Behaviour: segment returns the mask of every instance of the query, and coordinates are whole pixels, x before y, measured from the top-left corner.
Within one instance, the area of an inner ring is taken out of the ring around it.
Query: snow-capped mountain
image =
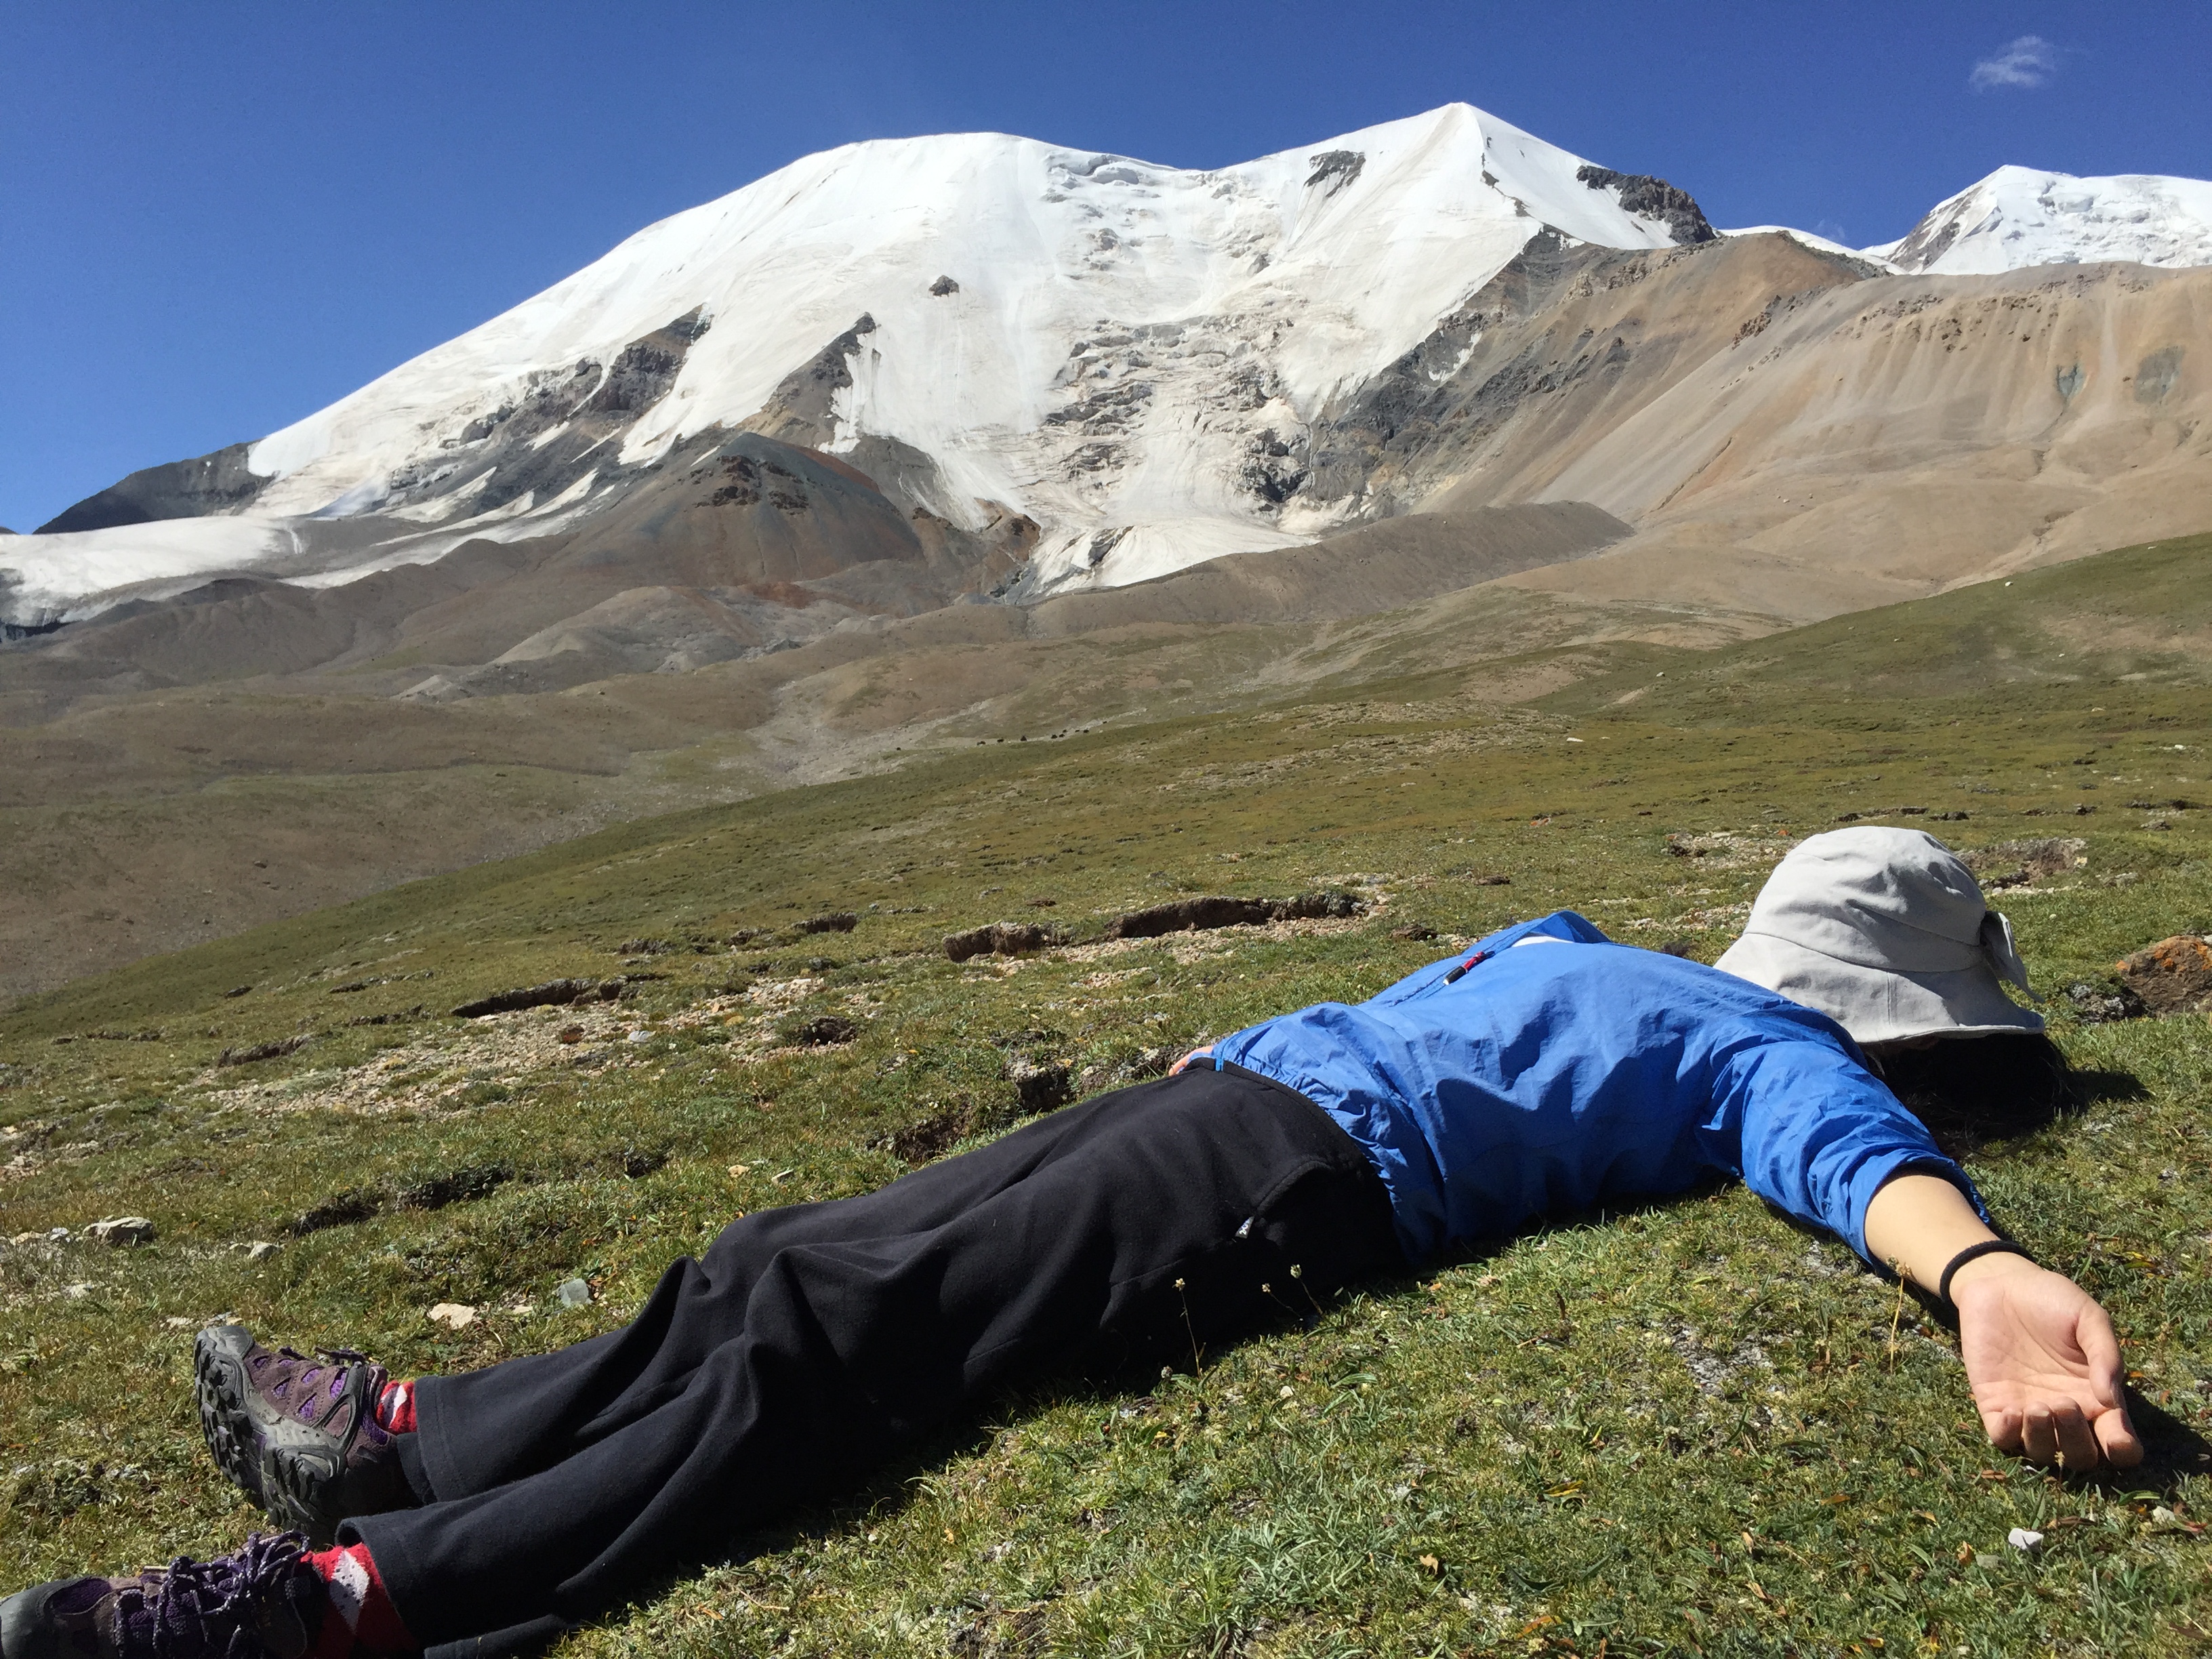
[[[322,582],[438,553],[469,537],[540,535],[589,514],[704,433],[745,425],[896,472],[913,503],[970,533],[1018,514],[1038,527],[1027,586],[1132,581],[1224,552],[1300,543],[1332,521],[1296,498],[1304,430],[1321,409],[1407,351],[1542,232],[1620,248],[1664,247],[1711,237],[1693,201],[1660,180],[1599,168],[1482,112],[1459,104],[1237,166],[1193,172],[988,133],[861,143],[807,157],[726,197],[654,224],[549,290],[261,441],[203,459],[192,477],[142,475],[54,521],[55,536],[0,543],[0,564],[16,572],[15,610],[67,608],[97,592],[236,565]]]
[[[1991,274],[2039,265],[2124,261],[2163,267],[2212,265],[2212,182],[2167,176],[2133,174],[2086,178],[2008,165],[1938,205],[1899,240],[1861,251],[1902,271],[1960,275]]]
[[[989,133],[874,142],[826,151],[641,231],[567,280],[291,426],[254,442],[136,473],[27,537],[0,535],[0,628],[12,634],[182,593],[231,573],[328,589],[403,565],[430,565],[465,544],[568,541],[568,560],[723,596],[719,629],[758,650],[852,620],[983,596],[1018,599],[1141,581],[1227,553],[1282,548],[1444,499],[1543,500],[1603,428],[1769,327],[1779,297],[1885,273],[1947,277],[2100,260],[2212,265],[2212,183],[2142,176],[2081,179],[2007,167],[1938,207],[1899,243],[1856,252],[1806,233],[1729,232],[1728,260],[1694,200],[1664,180],[1598,167],[1477,109],[1458,104],[1233,167],[1194,172]],[[1646,284],[1650,305],[1568,326],[1597,289]],[[553,649],[573,614],[554,610],[517,649]],[[1632,519],[1638,504],[1585,478],[1577,487]],[[1559,392],[1613,387],[1570,421]],[[2070,357],[2051,386],[2081,383]]]

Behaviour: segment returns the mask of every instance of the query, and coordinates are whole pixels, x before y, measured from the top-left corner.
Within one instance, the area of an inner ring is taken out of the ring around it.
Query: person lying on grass
[[[289,1532],[202,1564],[40,1585],[0,1603],[3,1659],[331,1659],[474,1640],[477,1654],[519,1650],[869,1469],[902,1443],[1039,1373],[1158,1364],[1467,1243],[1618,1200],[1678,1192],[1718,1170],[1956,1310],[1968,1386],[1996,1445],[2072,1469],[2139,1461],[2112,1323],[2088,1295],[1994,1232],[1968,1181],[1899,1095],[1992,1133],[2050,1115],[2064,1085],[2063,1061],[1999,979],[2027,986],[2008,927],[1942,843],[1918,831],[1862,827],[1809,838],[1781,862],[1719,969],[1614,944],[1571,911],[1510,927],[1354,1006],[1326,1003],[1259,1023],[1185,1059],[1174,1075],[1091,1098],[867,1194],[742,1217],[698,1259],[676,1262],[626,1329],[466,1375],[397,1381],[356,1352],[271,1349],[237,1326],[202,1332],[195,1363],[206,1443],[222,1469]]]

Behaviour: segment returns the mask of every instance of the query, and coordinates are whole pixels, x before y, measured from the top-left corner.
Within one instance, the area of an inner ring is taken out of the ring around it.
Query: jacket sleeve
[[[1746,1042],[1720,1060],[1713,1083],[1711,1114],[1701,1130],[1706,1162],[1740,1175],[1753,1190],[1796,1218],[1825,1227],[1869,1261],[1864,1233],[1866,1212],[1877,1190],[1892,1176],[1910,1169],[1940,1175],[1957,1185],[1986,1221],[1988,1212],[1962,1170],[1939,1152],[1926,1129],[1887,1087],[1839,1048],[1808,1032],[1805,1037]]]

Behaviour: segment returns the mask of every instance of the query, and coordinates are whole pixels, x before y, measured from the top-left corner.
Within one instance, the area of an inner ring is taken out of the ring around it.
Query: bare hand
[[[1168,1074],[1171,1076],[1181,1073],[1194,1061],[1212,1055],[1213,1047],[1210,1043],[1194,1050],[1182,1057],[1170,1069]]]
[[[2110,1320],[2094,1299],[2069,1279],[2014,1255],[1992,1255],[1967,1264],[1954,1278],[1952,1294],[1959,1312],[1962,1357],[1977,1407],[1991,1442],[2001,1449],[2079,1472],[2094,1467],[2103,1458],[2121,1468],[2140,1462],[2144,1452],[2124,1407],[2121,1352]]]

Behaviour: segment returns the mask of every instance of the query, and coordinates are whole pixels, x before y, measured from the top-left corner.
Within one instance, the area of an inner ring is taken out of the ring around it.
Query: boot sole
[[[288,1418],[253,1409],[257,1399],[247,1380],[244,1359],[254,1343],[251,1331],[237,1325],[203,1330],[195,1344],[196,1389],[204,1437],[218,1468],[280,1528],[301,1533],[316,1547],[330,1547],[339,1519],[331,1502],[338,1486],[338,1455],[324,1434],[291,1423]]]
[[[264,1502],[259,1457],[260,1435],[245,1402],[252,1396],[245,1376],[245,1358],[252,1345],[252,1334],[241,1326],[221,1326],[202,1330],[195,1342],[195,1375],[197,1401],[204,1440],[211,1456],[225,1475],[258,1504]]]

